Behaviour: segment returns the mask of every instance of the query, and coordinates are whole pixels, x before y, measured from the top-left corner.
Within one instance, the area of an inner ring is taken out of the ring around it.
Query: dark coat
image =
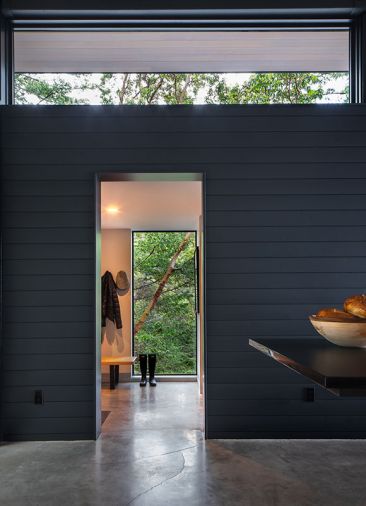
[[[117,329],[122,328],[122,323],[120,307],[115,283],[112,274],[107,270],[102,277],[102,327],[106,327],[106,318],[115,323]]]

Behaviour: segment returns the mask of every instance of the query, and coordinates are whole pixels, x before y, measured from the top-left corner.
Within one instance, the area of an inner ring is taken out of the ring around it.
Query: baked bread
[[[320,310],[316,313],[316,317],[323,318],[331,319],[335,321],[357,321],[357,319],[354,315],[344,311],[334,308],[325,308]]]
[[[344,303],[344,307],[345,311],[359,318],[366,318],[366,295],[362,294],[363,295],[357,295],[347,298]]]

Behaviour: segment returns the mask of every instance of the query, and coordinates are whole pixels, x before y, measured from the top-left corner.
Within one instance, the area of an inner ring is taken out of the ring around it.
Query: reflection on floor
[[[119,385],[115,391],[103,390],[103,409],[111,412],[105,420],[103,433],[98,441],[54,442],[38,442],[0,445],[0,504],[10,506],[65,506],[101,506],[105,504],[113,506],[288,506],[364,506],[366,494],[364,475],[366,463],[366,441],[321,441],[219,440],[203,441],[197,407],[197,399],[188,394],[196,387],[191,384],[160,384],[155,389],[140,390],[138,385]]]
[[[111,411],[102,428],[103,434],[121,434],[127,431],[140,430],[182,430],[199,431],[203,430],[203,404],[199,396],[197,383],[189,382],[160,382],[156,388],[148,386],[141,388],[138,383],[119,383],[117,390],[102,389],[102,411]]]

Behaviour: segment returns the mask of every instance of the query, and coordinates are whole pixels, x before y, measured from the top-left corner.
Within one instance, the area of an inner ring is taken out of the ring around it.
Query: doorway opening
[[[196,437],[202,437],[204,430],[204,363],[204,237],[203,174],[122,173],[103,176],[98,180],[99,208],[97,219],[97,234],[101,239],[97,243],[97,286],[102,296],[97,309],[97,360],[101,374],[99,380],[97,375],[97,409],[100,413],[101,434],[126,434],[132,431],[163,431],[169,429],[187,434],[193,431]]]

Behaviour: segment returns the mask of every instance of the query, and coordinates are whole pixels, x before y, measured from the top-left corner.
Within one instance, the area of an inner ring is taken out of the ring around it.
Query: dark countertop
[[[250,345],[280,363],[313,381],[335,394],[341,396],[366,396],[366,349],[354,348],[345,348],[334,345],[321,338],[295,339],[288,338],[284,339],[271,338],[265,339],[249,339]]]

